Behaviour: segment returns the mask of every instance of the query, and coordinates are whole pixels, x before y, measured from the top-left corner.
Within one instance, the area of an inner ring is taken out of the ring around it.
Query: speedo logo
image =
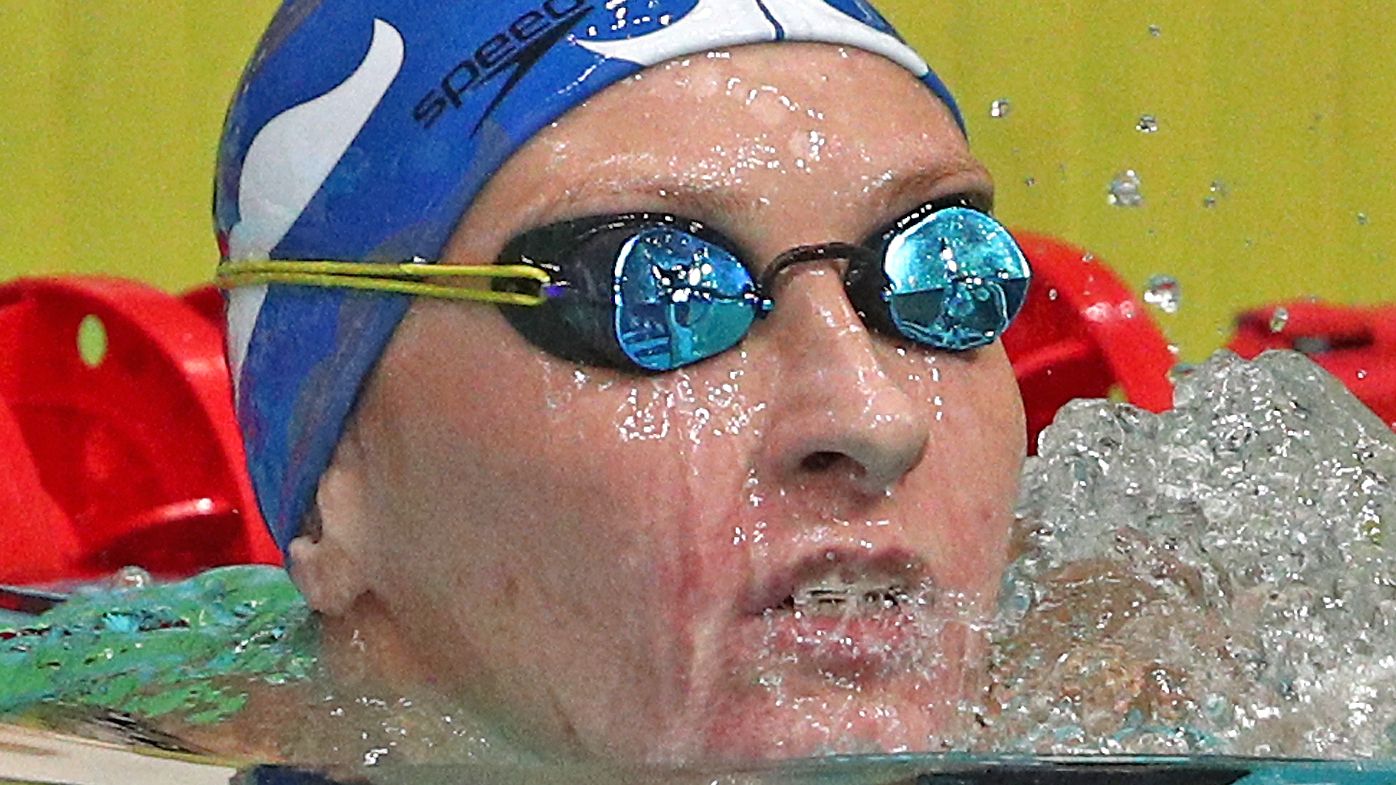
[[[485,111],[476,130],[539,59],[580,21],[593,7],[588,0],[545,0],[541,5],[520,15],[507,26],[480,44],[471,54],[448,71],[414,106],[413,117],[425,129],[430,128],[447,113],[462,108],[468,94],[512,68],[514,73]]]

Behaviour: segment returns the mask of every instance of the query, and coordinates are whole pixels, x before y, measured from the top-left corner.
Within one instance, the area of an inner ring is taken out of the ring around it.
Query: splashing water
[[[1115,176],[1109,186],[1107,200],[1108,205],[1120,207],[1143,207],[1144,201],[1141,189],[1142,183],[1136,171],[1131,168]]]
[[[1069,405],[1041,437],[1040,454],[1026,466],[1020,509],[1024,549],[1005,579],[1002,626],[994,650],[989,734],[974,743],[985,749],[1054,752],[1188,753],[1330,757],[1390,756],[1396,752],[1396,557],[1386,533],[1396,522],[1396,436],[1331,377],[1297,353],[1270,352],[1250,364],[1222,352],[1179,382],[1176,409],[1157,416],[1125,404],[1083,400]]]
[[[1170,315],[1177,313],[1181,305],[1181,285],[1174,277],[1166,275],[1158,275],[1149,279],[1144,290],[1143,299],[1147,303]]]

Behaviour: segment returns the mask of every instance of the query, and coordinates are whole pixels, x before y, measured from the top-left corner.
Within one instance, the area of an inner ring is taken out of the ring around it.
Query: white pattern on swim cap
[[[762,0],[784,29],[786,40],[811,41],[848,45],[886,57],[919,77],[925,76],[930,70],[926,61],[898,37],[875,29],[852,18],[821,0]]]
[[[362,62],[346,80],[322,95],[287,110],[268,121],[250,144],[240,175],[238,197],[239,221],[228,234],[228,259],[234,261],[265,260],[298,219],[363,128],[401,69],[405,47],[400,33],[389,23],[375,18],[372,42]],[[229,356],[236,396],[240,390],[240,379],[252,334],[267,293],[266,285],[238,287],[230,291],[227,313]]]
[[[685,16],[658,31],[632,38],[608,41],[580,40],[582,46],[607,58],[621,59],[647,66],[701,50],[765,41],[787,40],[845,44],[884,56],[920,77],[929,73],[929,64],[896,36],[877,30],[845,14],[822,0],[699,0],[698,4]],[[783,29],[783,37],[770,22],[772,17]]]
[[[707,47],[718,47],[759,40],[776,41],[777,31],[763,12],[757,0],[700,0],[694,8],[678,20],[652,33],[626,39],[606,41],[587,40],[579,41],[582,46],[607,58],[626,60],[646,67]]]

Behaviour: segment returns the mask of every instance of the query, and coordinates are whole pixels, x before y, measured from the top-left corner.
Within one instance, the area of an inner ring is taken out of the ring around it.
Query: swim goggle
[[[776,304],[769,295],[778,276],[793,265],[844,259],[843,281],[848,298],[868,328],[933,349],[962,352],[990,344],[1004,332],[1023,305],[1031,277],[1030,265],[1007,229],[965,197],[959,196],[926,204],[857,244],[832,243],[794,248],[775,258],[758,281],[732,241],[700,222],[668,214],[644,212],[582,218],[528,230],[507,243],[494,265],[444,265],[417,261],[401,264],[317,261],[226,262],[218,266],[218,283],[224,287],[273,283],[363,289],[497,304],[513,327],[534,345],[565,360],[644,372],[664,372],[705,360],[735,347]],[[449,280],[490,278],[490,289]]]

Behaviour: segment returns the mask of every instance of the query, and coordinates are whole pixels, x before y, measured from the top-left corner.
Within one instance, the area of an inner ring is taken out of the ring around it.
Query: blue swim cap
[[[536,132],[609,85],[658,62],[720,48],[785,40],[840,44],[882,55],[911,71],[950,108],[963,131],[963,119],[948,89],[866,0],[285,0],[252,58],[227,116],[218,159],[213,213],[224,261],[279,259],[384,262],[438,259],[461,216],[497,169]],[[284,552],[298,531],[361,388],[409,306],[409,296],[272,284],[235,288],[228,297],[229,356],[249,467],[263,516]]]

